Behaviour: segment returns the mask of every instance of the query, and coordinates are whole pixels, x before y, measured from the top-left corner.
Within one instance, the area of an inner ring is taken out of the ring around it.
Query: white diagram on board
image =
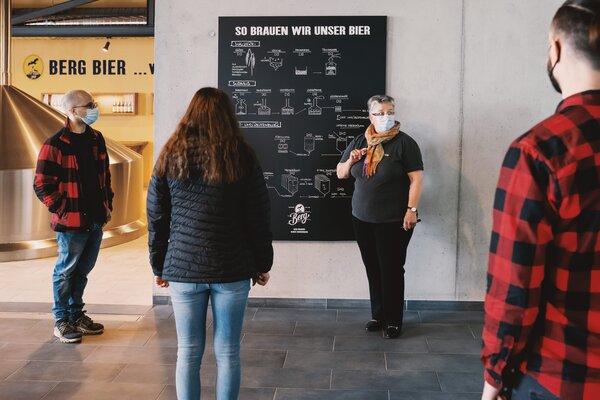
[[[251,49],[248,49],[245,60],[246,61],[246,65],[249,69],[250,67],[250,75],[253,76],[253,73],[255,65],[255,56]]]
[[[310,133],[306,133],[303,139],[303,147],[304,153],[297,152],[290,150],[288,142],[291,140],[290,136],[277,135],[273,138],[276,143],[278,154],[285,154],[290,153],[297,156],[302,156],[306,157],[311,155],[311,153],[315,150],[317,141],[324,141],[323,135],[317,135]]]
[[[266,101],[267,103],[267,99],[266,97],[262,97],[260,103],[261,104],[255,104],[258,106],[258,110],[257,111],[258,115],[271,115],[271,108],[267,106]]]
[[[290,107],[290,97],[285,97],[285,105],[282,107],[281,112],[282,115],[294,115],[294,109],[291,105]]]
[[[282,55],[286,53],[285,51],[278,49],[273,49],[269,51],[267,52],[270,55],[260,60],[263,62],[268,63],[269,67],[273,68],[275,72],[283,66],[283,59]]]
[[[285,104],[281,109],[281,115],[294,115],[294,109],[295,108],[290,105],[291,101],[291,94],[295,93],[295,89],[280,89],[280,94],[281,92],[284,96],[284,100]]]
[[[271,89],[258,89],[257,88],[256,93],[261,96],[258,101],[254,104],[257,108],[257,114],[261,116],[266,116],[271,115],[271,109],[267,104],[267,95],[271,93]]]
[[[301,170],[293,169],[289,169],[280,176],[280,181],[276,177],[276,173],[265,171],[264,174],[267,188],[275,191],[279,197],[290,197],[311,198],[315,199],[328,197],[333,198],[347,198],[348,194],[343,186],[333,183],[338,182],[335,177],[335,169],[317,169],[314,175],[303,177],[295,175]],[[277,185],[273,185],[276,181]]]
[[[312,115],[314,116],[318,115],[322,115],[322,107],[318,105],[318,100],[323,99],[324,99],[324,96],[315,96],[311,99],[308,99],[311,101],[310,105],[308,109],[308,115]]]
[[[237,56],[236,61],[231,64],[231,76],[234,77],[253,76],[256,63],[256,57],[252,48],[256,48],[260,47],[260,41],[246,40],[231,41],[230,46],[234,48],[233,52]],[[240,84],[235,81],[230,81],[229,86],[235,86],[230,83],[232,82]]]
[[[321,194],[325,195],[329,194],[331,185],[331,181],[326,175],[322,174],[316,174],[315,177],[314,182],[314,186]]]
[[[344,198],[348,196],[345,188],[341,185],[336,185],[335,182],[338,182],[335,169],[317,169],[315,174],[310,178],[301,179],[301,187],[302,195],[299,195],[300,198],[323,198],[327,197],[332,198]]]
[[[315,138],[311,136],[305,136],[304,141],[304,150],[310,155],[311,152],[314,151],[315,147]]]
[[[297,76],[307,76],[308,74],[308,67],[305,62],[304,59],[302,59],[298,61],[302,61],[302,65],[298,65],[298,64],[294,66],[294,74]],[[304,55],[309,55],[313,52],[309,49],[303,48],[298,48],[293,50],[293,53],[300,58],[306,56]]]
[[[328,60],[325,64],[325,75],[328,76],[333,76],[337,75],[337,63],[333,60],[337,58],[341,58],[340,54],[334,49],[335,50],[329,51],[327,53],[329,57]]]
[[[337,137],[336,140],[336,150],[338,150],[341,154],[347,147],[347,143],[348,145],[347,138],[345,137]]]
[[[249,90],[240,88],[241,89],[235,89],[232,98],[234,102],[235,115],[244,115],[248,114],[248,105],[245,96],[249,94]]]
[[[315,116],[322,116],[325,109],[332,110],[338,114],[335,120],[352,119],[368,119],[368,117],[357,115],[339,115],[340,113],[349,111],[356,112],[366,110],[349,110],[343,108],[343,102],[350,100],[348,94],[333,94],[326,96],[323,94],[323,90],[319,88],[311,88],[306,90],[308,96],[304,102],[305,107],[294,114],[297,115],[307,110],[308,115]],[[319,100],[328,101],[325,105],[321,104]]]
[[[247,113],[247,107],[246,100],[242,97],[241,97],[237,99],[235,107],[236,115],[246,115]]]
[[[299,179],[295,176],[291,174],[283,174],[281,177],[281,186],[286,190],[293,196],[294,194],[298,192],[299,184]]]

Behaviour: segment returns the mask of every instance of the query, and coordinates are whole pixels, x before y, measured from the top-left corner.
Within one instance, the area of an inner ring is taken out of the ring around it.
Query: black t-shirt
[[[94,158],[93,148],[97,146],[97,138],[88,126],[84,133],[78,134],[71,131],[71,142],[76,156],[82,191],[81,204],[82,208],[88,217],[88,222],[96,222],[100,223],[104,222],[104,207],[100,190],[100,186],[98,172],[98,161]]]
[[[403,221],[408,204],[408,197],[410,182],[407,173],[424,169],[420,150],[415,140],[403,132],[399,132],[397,136],[387,142],[383,143],[384,156],[378,165],[375,173],[370,177],[363,176],[364,157],[352,166],[350,171],[355,180],[354,193],[352,199],[352,214],[361,221],[375,223]],[[348,160],[352,150],[368,147],[366,137],[362,134],[354,139],[347,147],[339,162],[344,162]]]

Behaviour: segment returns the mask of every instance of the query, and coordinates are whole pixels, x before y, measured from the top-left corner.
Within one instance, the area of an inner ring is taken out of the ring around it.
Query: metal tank
[[[50,228],[51,215],[43,204],[38,200],[33,191],[33,185],[37,156],[43,142],[64,125],[65,116],[37,99],[10,85],[10,0],[0,0],[0,96],[0,262],[46,257],[56,255],[56,245],[55,234]],[[109,156],[112,186],[114,192],[112,220],[105,226],[102,246],[106,247],[132,240],[146,233],[143,193],[143,165],[141,156],[128,148],[105,137]]]

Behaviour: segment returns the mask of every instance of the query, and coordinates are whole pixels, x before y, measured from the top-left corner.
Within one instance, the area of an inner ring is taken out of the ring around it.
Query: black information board
[[[352,179],[339,180],[336,175],[336,166],[348,143],[355,137],[362,134],[369,123],[366,102],[371,95],[385,93],[387,17],[383,16],[367,17],[219,17],[219,86],[231,95],[241,127],[257,153],[262,166],[272,205],[272,230],[276,240],[352,240],[351,211]]]

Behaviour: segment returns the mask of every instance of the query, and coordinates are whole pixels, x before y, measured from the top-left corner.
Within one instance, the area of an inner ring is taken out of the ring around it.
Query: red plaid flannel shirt
[[[503,162],[494,201],[492,237],[490,247],[485,306],[486,314],[481,357],[485,367],[484,375],[487,382],[498,388],[508,384],[512,371],[520,371],[531,376],[561,399],[575,400],[579,399],[600,400],[600,91],[588,91],[568,97],[559,104],[556,114],[541,123],[512,143]]]
[[[46,140],[39,151],[33,188],[38,198],[52,213],[51,228],[56,231],[77,231],[86,230],[88,223],[81,203],[82,190],[76,156],[70,140],[72,134],[67,120],[65,127]],[[104,139],[100,132],[87,127],[93,131],[96,139],[92,151],[97,165],[99,186],[105,210],[105,217],[107,221],[112,209],[112,201],[114,194],[111,187],[111,176],[109,166],[109,159]]]

